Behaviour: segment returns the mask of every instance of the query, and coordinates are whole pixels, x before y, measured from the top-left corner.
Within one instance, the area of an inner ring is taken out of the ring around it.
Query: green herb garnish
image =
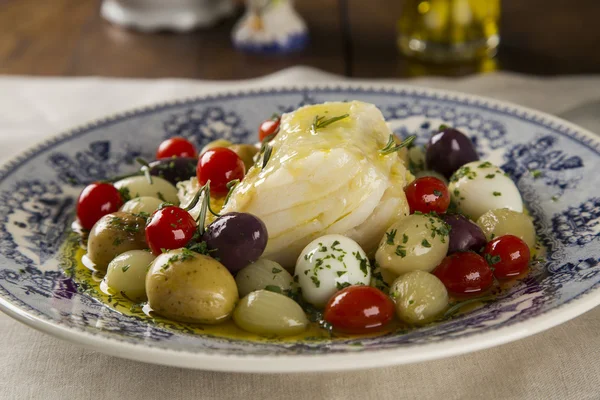
[[[421,243],[422,246],[428,248],[432,247],[431,246],[431,244],[426,240],[428,239],[423,239]]]
[[[381,155],[387,155],[396,152],[401,149],[408,146],[416,139],[416,135],[412,135],[403,140],[400,144],[395,145],[394,135],[390,134],[388,141],[385,147],[379,151]]]
[[[503,194],[500,192],[494,191],[493,194],[495,197],[501,196]]]
[[[268,291],[281,294],[282,292],[282,288],[276,285],[266,285],[264,289]]]
[[[311,127],[311,131],[314,135],[316,133],[318,129],[321,129],[326,127],[334,123],[349,117],[349,114],[344,114],[344,115],[328,118],[330,119],[324,119],[327,117],[323,116],[315,116],[315,118]]]
[[[397,230],[396,229],[392,229],[390,232],[386,232],[386,243],[389,245],[393,245],[394,243],[395,236],[397,232]]]

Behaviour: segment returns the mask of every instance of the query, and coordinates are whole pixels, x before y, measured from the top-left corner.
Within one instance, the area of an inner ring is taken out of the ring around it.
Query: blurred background
[[[296,65],[307,65],[338,74],[361,78],[394,78],[425,75],[460,76],[481,72],[501,70],[539,75],[584,74],[600,73],[600,52],[596,50],[600,42],[600,0],[435,0],[423,1],[401,0],[297,0],[294,5],[298,14],[305,22],[311,39],[303,50],[282,54],[275,52],[266,54],[243,51],[232,44],[232,32],[236,23],[256,1],[232,1],[233,9],[209,27],[174,32],[170,29],[145,32],[109,21],[101,15],[101,0],[0,0],[0,74],[59,76],[167,77],[207,79],[237,79],[257,77]],[[489,36],[494,34],[494,23],[501,37],[496,57],[491,58],[493,51],[458,62],[445,60],[426,61],[418,54],[420,43],[410,39],[445,40],[452,44],[479,32]],[[161,6],[167,9],[181,0],[122,0],[126,5],[140,8]],[[465,23],[463,31],[448,28],[447,21],[436,24],[433,12],[443,13],[443,7],[454,12],[449,18]],[[484,29],[474,33],[472,22],[480,18],[482,8],[497,15],[489,16]],[[470,11],[457,9],[457,1],[472,7]]]

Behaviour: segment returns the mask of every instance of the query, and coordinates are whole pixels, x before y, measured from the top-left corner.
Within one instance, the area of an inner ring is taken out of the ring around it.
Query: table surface
[[[560,0],[504,0],[502,6],[501,32],[502,42],[495,64],[485,63],[442,68],[410,62],[399,55],[395,43],[395,25],[402,8],[402,0],[347,1],[343,0],[296,0],[298,10],[307,21],[312,38],[310,46],[303,52],[286,56],[261,56],[244,54],[233,50],[230,40],[232,26],[242,13],[240,8],[234,16],[211,29],[182,34],[163,33],[145,34],[127,30],[110,24],[99,15],[100,0],[57,0],[41,2],[34,0],[0,0],[0,74],[63,76],[166,77],[209,79],[239,79],[257,77],[294,65],[306,65],[342,75],[367,78],[381,77],[394,78],[426,74],[449,75],[464,75],[490,68],[540,75],[600,73],[600,52],[594,51],[594,45],[600,44],[600,26],[597,22],[600,6],[598,0],[579,0],[575,2]],[[347,9],[339,7],[347,2]]]

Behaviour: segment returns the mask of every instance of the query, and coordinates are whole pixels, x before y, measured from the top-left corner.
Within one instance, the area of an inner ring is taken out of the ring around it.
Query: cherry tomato
[[[460,296],[471,295],[477,295],[485,291],[491,287],[493,283],[493,275],[491,270],[483,257],[471,252],[460,252],[447,256],[433,272],[443,283],[451,294]]]
[[[112,184],[95,182],[89,185],[83,189],[78,199],[77,206],[77,216],[81,225],[85,229],[90,230],[99,219],[105,215],[118,211],[123,204],[123,201],[119,192]]]
[[[196,230],[197,225],[193,218],[187,211],[175,206],[168,206],[154,212],[146,226],[145,230],[146,240],[154,255],[160,255],[165,250],[170,250],[184,247],[192,238]]]
[[[428,213],[432,211],[438,213],[444,213],[448,209],[450,202],[450,196],[446,185],[440,180],[434,177],[429,176],[416,179],[405,188],[405,192],[410,209],[411,214],[417,211],[424,213]]]
[[[528,268],[530,256],[530,251],[528,246],[524,241],[517,237],[512,235],[504,235],[493,240],[487,244],[484,250],[484,256],[489,265],[492,267],[494,276],[498,279],[509,279],[519,275],[526,271]]]
[[[196,157],[197,153],[195,147],[191,142],[186,139],[182,137],[173,137],[162,142],[159,146],[156,155],[156,159],[161,159],[175,157]]]
[[[197,177],[200,185],[204,185],[210,180],[210,185],[211,193],[217,195],[226,195],[229,190],[226,185],[229,182],[236,179],[242,180],[245,174],[245,166],[243,160],[233,151],[227,148],[218,147],[208,150],[201,155],[197,165]]]
[[[392,320],[395,312],[395,308],[391,299],[381,291],[373,287],[367,286],[350,286],[334,294],[327,304],[324,313],[324,319],[331,324],[333,328],[341,332],[359,334],[377,331],[381,329]]]
[[[275,117],[265,121],[261,123],[259,130],[259,139],[261,142],[267,137],[277,132],[279,128],[280,122],[280,117]]]

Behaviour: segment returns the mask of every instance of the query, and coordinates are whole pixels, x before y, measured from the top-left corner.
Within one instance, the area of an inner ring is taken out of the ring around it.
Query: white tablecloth
[[[600,307],[571,321],[535,336],[495,348],[453,358],[413,365],[340,373],[272,375],[217,373],[158,366],[105,356],[37,332],[0,313],[0,399],[219,399],[361,399],[600,399]],[[0,162],[8,159],[43,138],[104,115],[148,104],[189,96],[195,96],[215,91],[278,84],[296,84],[306,82],[330,83],[340,78],[307,68],[292,68],[261,79],[239,82],[220,82],[173,80],[132,80],[126,79],[0,77]],[[542,79],[499,73],[456,80],[423,78],[402,83],[464,91],[511,101],[567,118],[595,132],[600,132],[600,77],[581,77]]]

